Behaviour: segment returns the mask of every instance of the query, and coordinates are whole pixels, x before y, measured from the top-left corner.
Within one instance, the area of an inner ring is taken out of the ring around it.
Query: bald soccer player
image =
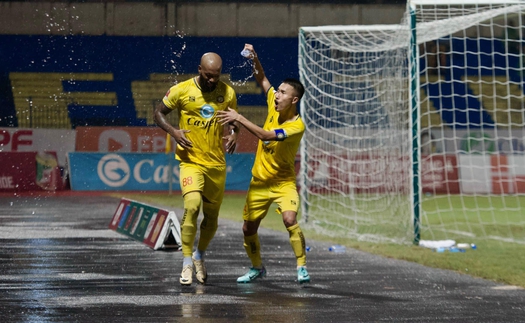
[[[198,76],[172,86],[155,109],[154,118],[156,124],[174,138],[177,144],[175,158],[180,161],[180,185],[184,202],[184,211],[181,227],[183,262],[180,280],[180,285],[192,285],[193,273],[199,283],[206,284],[207,272],[204,262],[205,251],[216,233],[220,207],[223,199],[226,177],[225,151],[231,154],[235,151],[239,126],[235,123],[228,124],[228,134],[224,136],[224,127],[216,117],[217,111],[232,109],[237,110],[236,92],[230,86],[221,81],[222,59],[218,54],[212,52],[203,54],[198,69]],[[178,129],[171,125],[165,117],[174,110],[178,112],[179,120]],[[197,221],[201,206],[203,214],[197,248],[193,251],[197,228]],[[222,140],[226,140],[225,146]]]

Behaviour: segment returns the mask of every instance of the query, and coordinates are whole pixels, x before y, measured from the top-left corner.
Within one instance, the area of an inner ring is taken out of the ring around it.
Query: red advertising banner
[[[46,190],[50,191],[61,190],[65,188],[65,184],[62,178],[59,165],[58,164],[56,152],[0,152],[0,165],[3,165],[0,169],[0,192],[34,191],[37,190]]]
[[[164,152],[166,144],[166,133],[161,129],[157,127],[76,127],[76,138],[75,151],[80,152]],[[255,152],[257,143],[257,138],[244,128],[239,135],[236,152]],[[173,137],[171,147],[176,147]]]
[[[74,151],[75,141],[75,130],[61,129],[35,129],[13,128],[0,128],[0,153],[5,152],[36,152],[53,151],[57,156],[59,165],[64,166],[66,165],[66,153]]]
[[[310,159],[308,167],[308,176],[310,180],[310,190],[319,193],[337,192],[347,194],[351,192],[358,193],[384,193],[391,192],[409,194],[412,182],[409,178],[412,161],[409,157],[375,156],[361,155],[349,156],[345,155],[329,154]],[[438,194],[460,194],[457,160],[456,155],[433,155],[422,157],[421,170],[421,183],[423,192]],[[300,161],[296,159],[296,171],[299,171]]]
[[[521,194],[525,193],[525,169],[524,165],[525,157],[520,156],[492,155],[490,160],[491,166],[491,192],[494,194]]]
[[[410,183],[407,179],[410,163],[409,158],[395,157],[390,156],[386,157],[362,155],[347,156],[346,154],[326,154],[311,159],[308,166],[308,176],[311,180],[311,190],[320,193],[335,192],[347,194],[351,192],[360,193],[364,193],[409,192]]]
[[[460,194],[460,187],[458,171],[457,159],[456,155],[436,155],[422,156],[421,173],[421,177],[422,189],[424,193],[441,194]]]

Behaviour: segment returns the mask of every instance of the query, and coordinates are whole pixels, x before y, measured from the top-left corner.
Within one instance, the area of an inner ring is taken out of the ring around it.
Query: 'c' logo
[[[200,114],[201,112],[201,116],[207,119],[211,118],[214,114],[215,111],[213,107],[209,105],[204,105],[201,109]]]
[[[120,156],[116,154],[107,154],[102,157],[98,163],[97,170],[98,175],[101,180],[107,185],[111,187],[118,187],[122,186],[129,180],[130,174],[130,169],[128,163]]]

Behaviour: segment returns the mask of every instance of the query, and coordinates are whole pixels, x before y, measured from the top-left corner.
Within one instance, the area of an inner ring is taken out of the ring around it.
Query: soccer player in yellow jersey
[[[199,283],[204,284],[207,278],[207,272],[204,263],[204,254],[217,229],[219,212],[224,193],[226,176],[226,165],[224,152],[233,153],[236,147],[238,127],[234,122],[229,124],[228,134],[224,136],[224,126],[216,119],[217,112],[230,108],[237,111],[236,93],[231,87],[220,80],[222,65],[222,58],[217,53],[207,53],[202,56],[198,70],[200,75],[172,86],[154,111],[154,119],[157,125],[171,135],[176,141],[176,159],[180,161],[180,185],[184,201],[184,211],[181,228],[183,264],[180,280],[181,285],[192,285],[193,272]],[[176,109],[180,120],[178,129],[171,125],[165,116]],[[200,225],[200,234],[196,250],[192,252],[197,230],[197,220],[202,204],[203,219]],[[223,138],[226,142],[224,149]]]
[[[297,215],[299,204],[299,198],[296,186],[295,159],[305,128],[304,124],[298,112],[298,103],[304,93],[304,86],[296,79],[285,79],[278,88],[274,89],[266,77],[262,66],[252,45],[247,43],[243,49],[249,51],[248,57],[253,60],[255,79],[267,95],[268,116],[262,129],[232,109],[217,112],[222,124],[238,122],[259,139],[258,146],[252,172],[252,178],[247,195],[243,213],[243,220],[244,246],[252,265],[248,272],[237,279],[237,283],[248,283],[267,274],[261,258],[259,237],[257,232],[262,219],[266,216],[269,208],[274,201],[279,206],[278,211],[289,234],[289,238],[297,263],[297,277],[299,284],[310,282],[310,278],[306,268],[306,257],[304,236],[297,221]]]

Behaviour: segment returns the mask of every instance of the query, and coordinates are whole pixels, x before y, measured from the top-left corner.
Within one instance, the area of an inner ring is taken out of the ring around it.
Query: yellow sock
[[[292,249],[296,257],[297,261],[297,266],[306,266],[306,254],[305,239],[303,233],[300,228],[298,223],[294,225],[287,228],[289,234],[289,238]]]
[[[257,232],[256,234],[249,236],[244,236],[244,247],[247,253],[247,254],[251,261],[253,267],[257,268],[261,268],[262,266],[262,261],[260,251],[260,243]]]
[[[217,230],[218,226],[218,221],[219,211],[213,208],[208,207],[205,202],[203,208],[203,213],[204,217],[200,225],[200,235],[198,245],[198,250],[205,251],[213,238]]]
[[[194,242],[197,230],[197,221],[198,215],[200,208],[201,198],[199,192],[194,192],[184,195],[184,214],[182,219],[181,228],[182,252],[184,257],[191,257],[192,255]]]

